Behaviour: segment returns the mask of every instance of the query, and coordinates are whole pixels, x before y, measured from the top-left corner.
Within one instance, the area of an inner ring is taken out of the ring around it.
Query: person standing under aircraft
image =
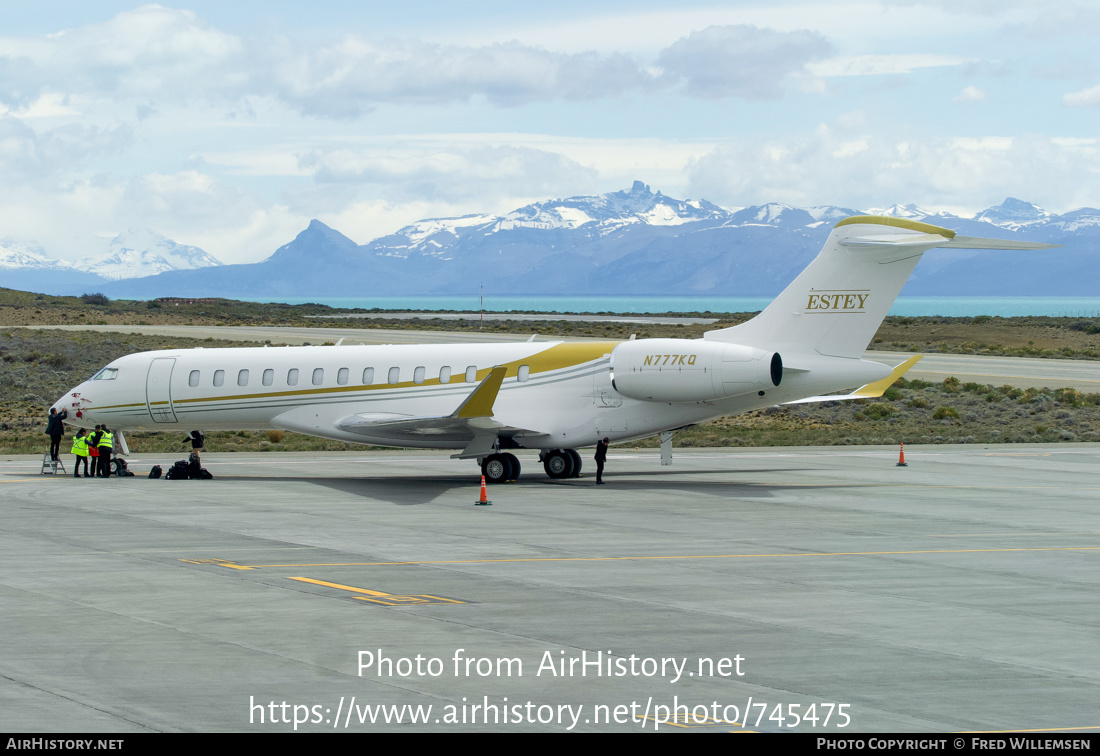
[[[51,460],[58,460],[61,440],[64,434],[64,425],[63,421],[67,418],[67,410],[62,410],[59,414],[55,408],[51,408],[45,433],[50,436],[51,440],[50,453]]]
[[[113,434],[104,426],[97,445],[99,452],[99,477],[108,478],[111,476],[111,458],[113,446]]]
[[[75,455],[76,459],[74,466],[74,477],[79,478],[80,477],[79,471],[81,462],[83,462],[84,468],[84,477],[92,477],[89,473],[88,458],[89,449],[85,428],[80,428],[74,438],[71,450],[71,453]]]
[[[98,445],[102,432],[103,426],[97,424],[91,434],[87,437],[87,441],[89,450],[89,456],[91,459],[91,477],[97,477],[99,474],[99,450]]]
[[[602,476],[606,459],[609,442],[609,437],[605,437],[597,443],[594,457],[597,465],[596,484],[603,484]]]

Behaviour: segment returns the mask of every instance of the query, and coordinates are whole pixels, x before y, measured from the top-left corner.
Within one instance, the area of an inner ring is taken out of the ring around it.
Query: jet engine
[[[762,393],[781,384],[783,370],[780,354],[750,347],[713,341],[670,339],[646,339],[624,342],[616,346],[611,355],[612,386],[622,395],[636,399],[673,402],[709,401],[750,393]]]

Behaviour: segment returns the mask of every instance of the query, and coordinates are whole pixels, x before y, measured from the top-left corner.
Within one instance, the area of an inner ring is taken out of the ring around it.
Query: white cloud
[[[512,106],[535,101],[588,99],[611,96],[648,84],[652,79],[633,60],[621,55],[601,55],[591,52],[566,55],[506,42],[482,47],[447,46],[393,39],[377,42],[350,34],[338,43],[307,50],[279,50],[272,60],[273,79],[269,84],[279,96],[303,112],[336,117],[355,117],[382,103],[438,103],[466,101],[480,96],[498,105]]]
[[[822,125],[811,135],[781,139],[762,138],[724,145],[688,166],[691,193],[731,207],[771,200],[799,205],[836,204],[858,209],[904,201],[934,208],[983,208],[1008,196],[1024,197],[1047,207],[1071,208],[1091,203],[1100,187],[1100,147],[1095,140],[1055,140],[1041,135],[938,138],[908,134],[901,138],[869,134],[855,135],[842,128]]]
[[[244,47],[240,40],[210,27],[196,18],[195,13],[150,5],[119,14],[107,22],[34,38],[0,37],[0,88],[10,105],[24,105],[49,92],[87,93],[99,96],[202,96],[240,86],[240,73],[230,65],[240,63]]]
[[[487,198],[505,196],[555,194],[565,188],[583,186],[595,189],[595,172],[557,153],[520,146],[455,145],[445,150],[425,151],[413,148],[376,150],[339,149],[332,151],[315,150],[301,157],[301,166],[322,183],[380,184],[397,191],[400,196],[419,197],[428,201],[452,201],[477,196]]]
[[[732,97],[754,100],[776,99],[781,96],[785,80],[793,74],[801,73],[808,63],[831,53],[831,45],[821,35],[807,31],[781,32],[744,25],[730,26],[713,26],[681,38],[659,54],[658,63],[667,78],[683,82],[683,91],[689,95],[706,99],[716,99]]]
[[[919,53],[900,53],[896,54],[862,55],[832,58],[815,63],[811,63],[806,67],[811,75],[823,77],[836,77],[909,74],[918,69],[959,66],[963,64],[977,62],[977,59],[952,55]]]
[[[1093,87],[1064,95],[1063,102],[1066,106],[1073,107],[1093,107],[1100,106],[1100,84]]]
[[[956,103],[962,104],[981,101],[986,99],[986,93],[982,90],[973,86],[967,86],[957,95],[951,100]]]
[[[21,119],[0,115],[0,178],[8,187],[20,181],[36,185],[52,185],[82,168],[94,157],[115,152],[130,144],[131,132],[129,128],[121,126],[106,128],[68,124],[49,129],[35,130]]]

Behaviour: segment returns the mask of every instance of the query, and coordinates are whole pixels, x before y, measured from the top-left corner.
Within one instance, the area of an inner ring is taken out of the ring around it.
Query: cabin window
[[[114,368],[104,368],[95,375],[92,380],[116,380],[118,370]]]
[[[322,385],[324,377],[324,369],[320,368],[313,369],[312,380],[313,385],[319,386]]]
[[[391,367],[388,372],[388,382],[391,384],[395,384],[399,383],[400,379],[400,367]]]
[[[193,388],[198,387],[200,379],[200,370],[193,370],[189,372],[188,385]]]
[[[443,366],[440,370],[439,376],[439,380],[441,384],[449,383],[451,376],[451,370],[450,366]]]
[[[265,369],[262,375],[262,384],[265,386],[271,386],[273,383],[274,373],[274,369]]]
[[[296,386],[298,382],[299,370],[295,368],[296,369],[289,369],[287,377],[287,386]]]
[[[374,380],[374,367],[369,367],[364,369],[362,377],[362,383],[365,385],[371,385]]]
[[[238,386],[243,387],[248,385],[249,377],[249,370],[243,369],[239,371],[237,381]]]
[[[469,383],[476,382],[477,370],[476,366],[468,366],[465,372],[465,381]]]
[[[521,365],[518,369],[517,377],[519,382],[525,382],[529,379],[530,367],[529,365]]]
[[[423,384],[425,379],[426,368],[422,366],[415,367],[413,380],[415,384]]]
[[[224,370],[215,370],[213,377],[213,384],[216,388],[222,386],[224,382],[225,372]]]
[[[340,368],[338,372],[337,381],[338,385],[346,385],[348,382],[350,369],[346,368]]]

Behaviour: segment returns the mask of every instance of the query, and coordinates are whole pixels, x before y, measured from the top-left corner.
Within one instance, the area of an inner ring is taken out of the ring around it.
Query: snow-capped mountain
[[[130,231],[114,240],[104,258],[79,263],[87,269],[128,278],[111,282],[95,276],[109,296],[148,298],[158,296],[301,297],[434,296],[479,290],[546,296],[588,294],[761,296],[777,294],[815,256],[836,222],[851,215],[880,214],[948,227],[963,236],[992,236],[1064,245],[1052,253],[934,250],[924,256],[905,290],[905,295],[1092,296],[1100,289],[1100,211],[1086,207],[1060,216],[1011,198],[970,218],[928,211],[910,203],[863,211],[828,205],[802,208],[774,202],[729,211],[704,200],[677,200],[636,181],[630,190],[532,203],[503,215],[480,214],[423,220],[361,245],[317,220],[263,262],[251,265],[222,266],[199,250],[176,245],[151,232]],[[75,276],[91,276],[84,271],[43,270],[41,275],[30,267],[4,270],[0,285],[61,293],[81,293]],[[6,250],[10,264],[49,265],[43,250],[25,247]],[[32,286],[22,283],[21,275],[48,283]],[[144,275],[166,265],[175,269],[153,275]]]
[[[17,270],[49,270],[72,269],[73,265],[69,262],[48,258],[41,246],[32,242],[10,239],[0,240],[0,269]]]
[[[865,215],[879,215],[899,218],[916,220],[934,215],[934,213],[923,209],[912,203],[906,204],[894,204],[887,208],[871,208],[863,211]]]
[[[200,248],[178,244],[147,228],[132,228],[110,240],[102,254],[83,257],[72,264],[75,269],[96,274],[110,280],[146,277],[173,270],[187,270],[207,267],[220,266],[221,262]]]
[[[505,232],[527,229],[538,231],[568,231],[583,229],[587,235],[606,236],[627,226],[674,227],[690,223],[710,221],[725,222],[731,212],[704,200],[678,200],[651,191],[650,187],[636,180],[630,190],[597,195],[555,199],[524,206],[502,216],[482,215],[427,219],[408,225],[389,236],[374,240],[368,245],[385,256],[404,257],[417,253],[450,260],[454,248],[464,237],[475,236],[482,237]]]
[[[1002,202],[975,215],[974,220],[990,223],[999,227],[1015,230],[1024,226],[1046,222],[1051,219],[1052,214],[1034,204],[1010,197]]]
[[[522,207],[499,219],[493,230],[509,230],[522,227],[545,229],[563,228],[574,229],[593,223],[605,234],[626,225],[639,224],[654,226],[677,226],[692,222],[723,219],[729,215],[729,211],[703,200],[676,200],[658,192],[654,194],[648,185],[636,180],[630,190],[594,196],[585,196],[551,200]]]

